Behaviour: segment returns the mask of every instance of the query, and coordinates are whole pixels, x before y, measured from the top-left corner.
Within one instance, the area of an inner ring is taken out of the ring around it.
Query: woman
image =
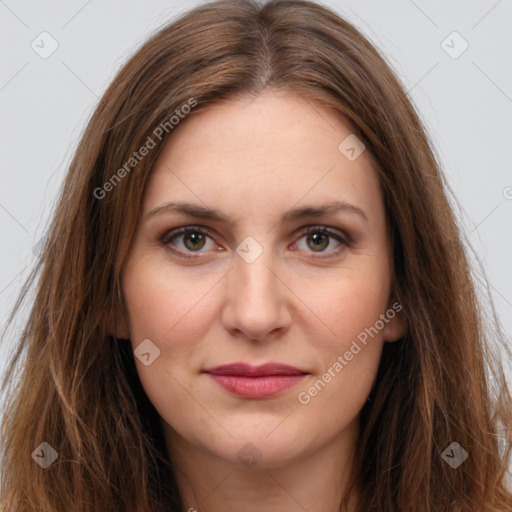
[[[447,199],[447,187],[418,116],[384,59],[356,29],[325,7],[299,0],[257,3],[221,0],[192,10],[151,38],[125,65],[100,101],[71,163],[41,259],[33,308],[3,387],[11,386],[3,427],[2,510],[31,511],[275,510],[344,511],[510,511],[512,495],[506,484],[508,452],[498,442],[498,435],[510,439],[510,395],[493,341],[500,326],[488,326],[479,306],[459,230]],[[15,371],[20,371],[18,388],[13,385]]]

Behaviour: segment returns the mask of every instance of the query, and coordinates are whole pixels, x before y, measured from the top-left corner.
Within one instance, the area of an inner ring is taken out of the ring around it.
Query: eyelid
[[[178,228],[175,228],[171,230],[165,232],[163,236],[158,239],[165,245],[168,244],[173,237],[184,234],[188,232],[203,232],[212,238],[213,238],[212,234],[213,232],[210,228],[200,225],[189,225]]]
[[[340,238],[348,247],[354,244],[354,239],[346,231],[335,228],[331,228],[328,226],[320,224],[305,226],[297,230],[296,234],[304,235],[313,232],[321,232],[328,235],[332,236],[336,238]]]

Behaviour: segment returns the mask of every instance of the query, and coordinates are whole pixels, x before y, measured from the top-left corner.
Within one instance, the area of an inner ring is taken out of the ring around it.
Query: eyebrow
[[[338,212],[343,212],[355,214],[368,223],[368,218],[365,212],[360,208],[352,204],[345,201],[336,201],[317,206],[306,206],[294,208],[284,213],[281,218],[281,222],[290,222],[308,218],[313,218],[332,215]],[[234,222],[220,212],[214,209],[196,204],[180,201],[170,201],[155,208],[145,215],[145,219],[162,212],[173,212],[218,222],[227,226],[233,227]]]

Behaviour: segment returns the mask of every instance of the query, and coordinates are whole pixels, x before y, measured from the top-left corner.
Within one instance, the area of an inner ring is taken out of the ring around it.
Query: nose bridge
[[[271,270],[275,266],[273,252],[269,246],[265,248],[253,239],[249,239],[241,243],[237,249],[238,255],[235,262],[235,266],[232,278],[235,282],[235,286],[237,289],[237,301],[243,301],[247,303],[252,303],[260,308],[276,299],[276,276]]]
[[[227,327],[231,329],[235,328],[242,331],[252,339],[265,337],[268,333],[278,327],[282,327],[287,323],[286,293],[277,275],[274,255],[272,250],[259,244],[260,249],[254,244],[254,240],[247,240],[245,246],[243,241],[238,247],[233,270],[229,274],[229,291],[224,318]]]

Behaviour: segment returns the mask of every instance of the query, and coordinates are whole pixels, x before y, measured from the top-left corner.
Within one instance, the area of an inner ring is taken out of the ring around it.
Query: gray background
[[[512,175],[510,167],[512,152],[512,30],[512,2],[508,0],[466,1],[353,0],[325,2],[357,26],[383,53],[408,90],[421,115],[439,153],[444,171],[461,207],[460,218],[469,242],[481,260],[498,313],[506,333],[512,333],[512,273],[510,265],[512,252]],[[0,329],[4,324],[25,276],[35,260],[34,247],[42,236],[73,151],[91,113],[114,74],[147,36],[176,15],[203,2],[92,0],[16,2],[12,0],[0,1],[0,38],[3,50],[0,59],[0,102],[2,121],[0,127],[1,177],[0,200],[1,247],[0,284]],[[51,44],[58,44],[57,51],[44,59],[30,45],[42,52],[51,49]],[[5,357],[5,347],[0,347],[0,374]],[[45,30],[51,36],[39,36]]]

